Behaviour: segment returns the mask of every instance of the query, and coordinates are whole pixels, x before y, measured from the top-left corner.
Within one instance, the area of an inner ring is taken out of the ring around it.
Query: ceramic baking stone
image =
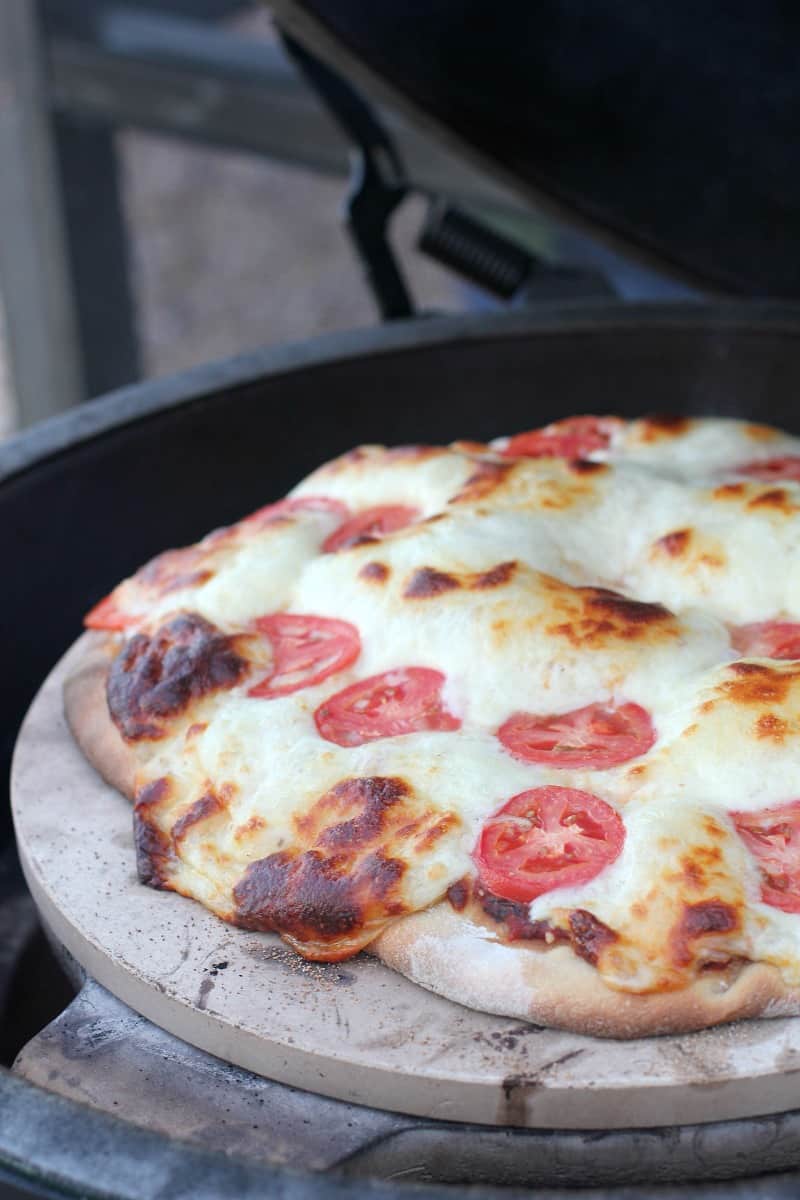
[[[74,649],[51,674],[31,707],[19,737],[12,774],[12,800],[21,857],[30,888],[46,924],[92,976],[141,1014],[174,1034],[226,1060],[270,1078],[344,1100],[434,1118],[538,1128],[605,1129],[708,1122],[800,1108],[800,1018],[746,1022],[689,1035],[618,1042],[583,1037],[471,1011],[424,990],[365,955],[340,964],[307,964],[273,936],[232,929],[192,900],[140,886],[136,878],[130,804],[101,780],[74,744],[63,717],[61,691]]]

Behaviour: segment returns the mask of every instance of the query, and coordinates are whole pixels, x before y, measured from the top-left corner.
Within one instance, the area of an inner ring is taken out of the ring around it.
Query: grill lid
[[[380,83],[411,114],[533,200],[674,276],[719,292],[790,297],[800,295],[800,172],[794,147],[800,116],[800,88],[795,64],[800,12],[776,0],[757,5],[738,0],[724,6],[666,5],[650,0],[623,6],[612,0],[577,6],[572,0],[507,0],[500,19],[488,13],[484,0],[384,0],[378,5],[358,0],[272,0],[277,20],[311,49],[350,78]]]

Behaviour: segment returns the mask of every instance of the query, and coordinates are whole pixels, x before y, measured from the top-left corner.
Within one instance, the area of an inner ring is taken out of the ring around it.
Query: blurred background
[[[114,387],[255,348],[374,323],[379,316],[340,221],[349,149],[340,131],[289,59],[276,35],[268,5],[215,0],[2,0],[0,18],[0,437]],[[415,184],[456,197],[482,220],[538,253],[602,267],[621,294],[632,298],[690,296],[690,291],[562,229],[491,177],[444,150],[392,111],[382,113]],[[419,197],[405,202],[392,222],[392,237],[418,309],[438,312],[487,307],[497,303],[415,249],[424,206]]]

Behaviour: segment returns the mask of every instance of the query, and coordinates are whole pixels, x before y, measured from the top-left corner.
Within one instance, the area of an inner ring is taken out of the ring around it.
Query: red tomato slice
[[[370,541],[405,527],[418,518],[420,514],[418,508],[396,505],[398,506],[378,506],[363,510],[348,519],[327,538],[322,548],[324,552],[335,552],[365,541]]]
[[[335,498],[324,496],[305,496],[301,497],[290,497],[263,507],[242,519],[241,524],[248,524],[252,523],[258,526],[266,525],[281,517],[304,511],[329,513],[342,517],[346,517],[348,510],[346,505]]]
[[[84,624],[87,628],[100,630],[113,631],[123,630],[135,622],[136,618],[124,612],[117,607],[114,591],[91,609],[84,619]]]
[[[440,695],[445,678],[441,672],[428,668],[408,667],[394,670],[359,681],[328,699],[315,712],[315,721],[320,735],[328,741],[347,747],[357,746],[373,740],[425,730],[448,731],[460,728],[461,721],[445,709]]]
[[[277,613],[256,619],[255,626],[270,642],[273,654],[273,668],[270,674],[249,690],[248,695],[263,698],[275,698],[315,685],[349,665],[358,657],[361,647],[359,634],[354,626],[344,621],[314,616],[283,613]]]
[[[734,648],[744,656],[778,659],[800,659],[800,623],[785,621],[769,621],[741,626],[733,629],[731,633],[731,641]]]
[[[585,416],[565,419],[539,429],[519,434],[511,438],[501,455],[508,457],[564,457],[572,459],[584,457],[591,452],[608,449],[613,433],[623,424],[619,419]]]
[[[618,858],[625,840],[625,828],[619,815],[610,805],[595,795],[566,787],[545,786],[519,793],[484,823],[474,854],[481,880],[490,892],[505,899],[527,902],[552,889],[585,883]]]
[[[767,482],[771,482],[783,480],[800,481],[800,455],[784,455],[765,460],[750,462],[736,468],[736,473]]]
[[[785,805],[755,812],[730,812],[737,831],[760,868],[762,883],[761,898],[763,902],[787,912],[800,912],[800,799]]]
[[[541,716],[525,713],[516,713],[503,724],[496,735],[513,756],[523,761],[556,767],[603,769],[618,765],[643,754],[655,743],[656,735],[650,716],[645,709],[633,702],[619,705],[597,703],[558,715]]]

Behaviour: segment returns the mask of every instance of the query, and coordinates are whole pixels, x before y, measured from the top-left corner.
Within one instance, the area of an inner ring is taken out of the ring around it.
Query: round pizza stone
[[[274,937],[231,928],[192,900],[140,886],[136,876],[130,803],[101,780],[76,747],[63,717],[61,693],[73,650],[58,664],[36,697],[19,735],[12,775],[12,802],[22,863],[41,916],[54,935],[94,978],[139,1012],[168,1031],[228,1061],[275,1080],[348,1101],[432,1118],[534,1128],[601,1129],[689,1124],[773,1113],[800,1107],[800,1018],[744,1022],[694,1034],[616,1042],[569,1034],[469,1010],[422,989],[365,954],[342,964],[306,964]]]

